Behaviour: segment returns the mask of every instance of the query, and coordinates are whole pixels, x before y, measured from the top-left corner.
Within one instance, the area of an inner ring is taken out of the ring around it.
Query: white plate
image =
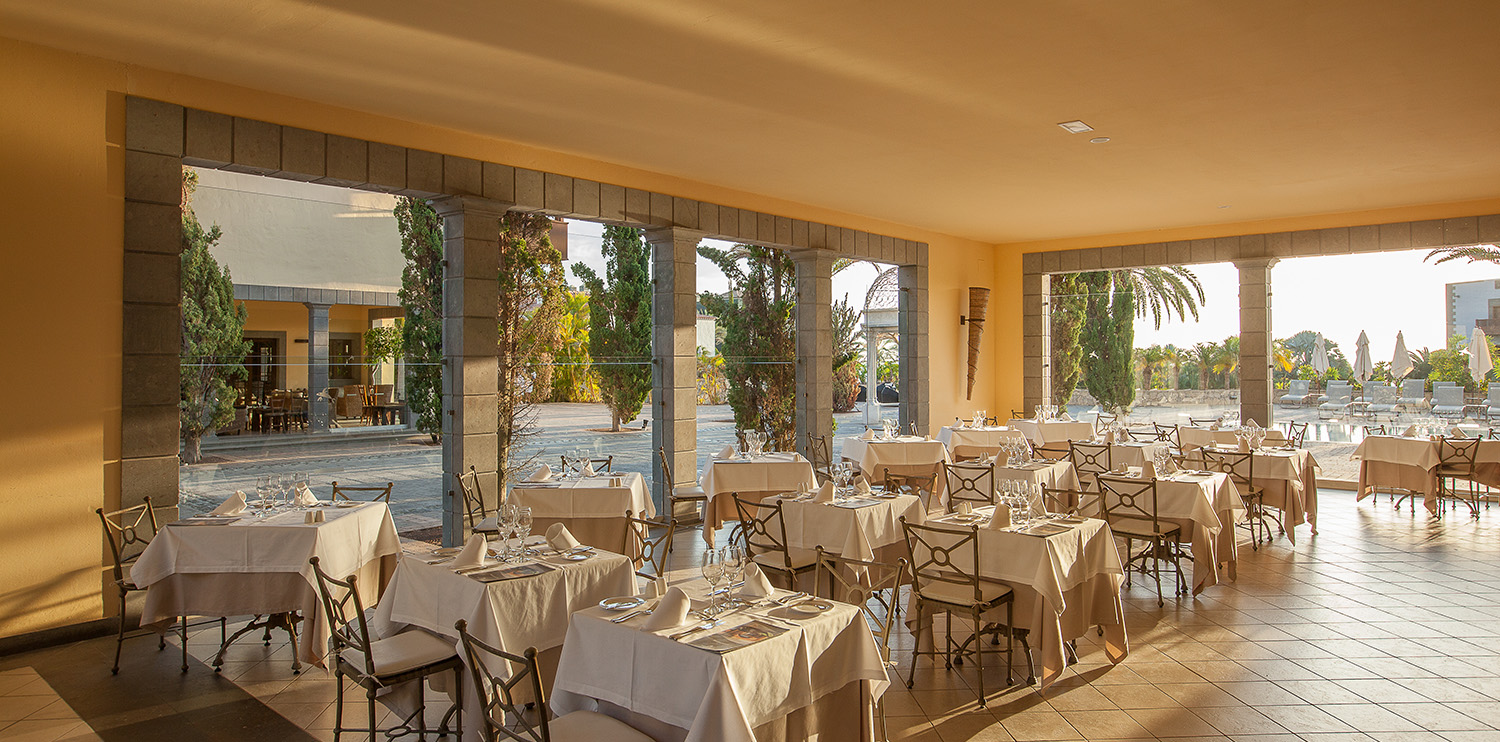
[[[605,610],[614,611],[623,611],[633,609],[645,604],[645,600],[637,596],[618,596],[604,599],[598,605]]]
[[[583,561],[589,559],[593,554],[584,551],[583,553],[566,553],[563,558],[570,561]]]
[[[895,499],[900,496],[895,493],[885,492],[874,493],[874,497],[881,499]]]
[[[833,604],[825,601],[817,600],[807,600],[801,602],[792,604],[787,606],[788,610],[794,613],[805,616],[815,616],[832,609]]]
[[[339,501],[336,503],[336,507],[341,508],[350,508],[359,507],[362,503],[354,501]]]
[[[983,516],[976,514],[971,514],[967,515],[957,515],[951,516],[950,520],[958,522],[969,523],[975,522],[982,519]]]

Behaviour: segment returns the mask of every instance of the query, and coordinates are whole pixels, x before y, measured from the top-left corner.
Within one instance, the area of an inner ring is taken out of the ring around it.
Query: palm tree
[[[1179,388],[1180,373],[1183,359],[1182,355],[1178,349],[1174,346],[1169,344],[1163,347],[1163,367],[1171,369],[1171,374],[1169,382],[1169,388],[1174,390]]]
[[[1211,368],[1218,353],[1218,345],[1209,341],[1208,343],[1199,343],[1190,348],[1183,351],[1183,357],[1196,365],[1199,377],[1198,389],[1207,389]]]
[[[1206,296],[1199,280],[1191,270],[1183,265],[1166,266],[1116,270],[1111,272],[1116,284],[1129,283],[1135,291],[1137,317],[1145,317],[1149,313],[1157,329],[1161,326],[1164,314],[1169,320],[1174,313],[1183,322],[1190,315],[1197,321],[1199,306],[1206,302]]]
[[[1297,366],[1297,360],[1295,356],[1295,352],[1288,346],[1286,339],[1273,340],[1273,348],[1272,353],[1274,362],[1285,372],[1291,373]]]
[[[1423,261],[1433,260],[1435,264],[1439,264],[1458,259],[1466,259],[1469,263],[1480,262],[1500,263],[1500,249],[1493,245],[1484,244],[1456,247],[1444,247],[1431,250]]]
[[[1222,375],[1225,383],[1224,388],[1228,388],[1231,376],[1237,372],[1239,357],[1239,336],[1229,336],[1221,343],[1216,346],[1217,351],[1213,359],[1212,369],[1214,373]]]

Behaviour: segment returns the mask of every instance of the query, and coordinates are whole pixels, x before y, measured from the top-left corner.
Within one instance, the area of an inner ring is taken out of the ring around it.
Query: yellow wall
[[[12,103],[0,108],[0,252],[0,316],[6,316],[4,344],[15,355],[0,384],[9,394],[0,409],[0,560],[0,637],[82,622],[113,612],[101,592],[104,556],[94,509],[119,503],[119,419],[121,362],[123,97],[128,94],[338,134],[517,165],[901,237],[930,243],[930,314],[933,415],[939,421],[975,407],[1001,410],[995,390],[1020,386],[1003,378],[987,383],[1003,353],[997,332],[988,329],[975,399],[963,400],[964,343],[956,322],[966,301],[962,288],[976,284],[998,289],[992,246],[704,184],[461,133],[0,39],[0,99]]]
[[[301,302],[243,301],[247,309],[247,320],[245,328],[246,333],[271,332],[284,332],[287,338],[283,352],[287,357],[285,389],[306,389],[308,373],[305,366],[308,350],[308,315],[306,307]],[[370,327],[369,310],[377,307],[350,305],[333,305],[329,311],[329,333],[362,335]]]

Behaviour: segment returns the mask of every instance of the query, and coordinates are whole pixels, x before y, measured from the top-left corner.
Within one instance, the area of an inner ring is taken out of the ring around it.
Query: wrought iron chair
[[[633,559],[637,576],[653,581],[664,578],[667,572],[665,562],[667,555],[670,551],[675,530],[675,525],[670,519],[659,521],[636,517],[632,511],[626,510],[625,517],[627,524],[628,538],[633,541],[638,556]],[[651,535],[653,529],[660,529],[655,537]],[[652,568],[652,572],[643,571],[648,565]]]
[[[1445,504],[1449,499],[1461,502],[1469,507],[1473,517],[1478,517],[1480,495],[1476,485],[1474,476],[1478,447],[1482,439],[1440,437],[1438,441],[1439,447],[1439,463],[1436,470],[1440,513],[1446,509]],[[1468,493],[1466,497],[1456,489],[1459,480],[1465,480],[1468,484]]]
[[[947,614],[944,647],[940,652],[936,646],[935,629],[930,629],[932,649],[924,651],[920,647],[921,629],[917,629],[907,687],[912,688],[918,658],[925,655],[935,658],[942,654],[947,670],[970,655],[975,661],[979,707],[986,707],[983,665],[984,646],[983,635],[1004,629],[1007,639],[1007,687],[1013,684],[1011,672],[1014,658],[1014,594],[1009,586],[982,578],[977,526],[959,527],[909,523],[903,515],[901,519],[911,569],[914,617],[920,622],[926,607]],[[971,620],[976,633],[960,642],[955,642],[952,635],[954,616],[965,616]],[[982,615],[1003,605],[1006,609],[1006,619],[1003,625],[984,623]]]
[[[1189,425],[1197,427],[1209,427],[1218,424],[1222,421],[1222,417],[1202,418],[1194,418],[1190,416],[1189,419]]]
[[[996,496],[994,466],[973,464],[949,464],[945,462],[941,464],[946,491],[946,512],[953,513],[957,502],[967,501],[977,506],[994,505]]]
[[[1161,585],[1161,567],[1163,562],[1169,562],[1176,576],[1179,596],[1187,594],[1187,585],[1181,566],[1181,550],[1178,545],[1182,528],[1175,523],[1163,521],[1159,516],[1156,479],[1149,479],[1106,475],[1099,478],[1104,518],[1116,536],[1123,537],[1126,542],[1126,578],[1128,587],[1132,570],[1152,574],[1155,580],[1159,607],[1165,605]],[[1130,554],[1136,540],[1147,542],[1147,547],[1138,554]]]
[[[612,473],[613,455],[588,459],[588,463],[596,473]],[[561,471],[566,471],[569,463],[568,457],[564,456],[560,456]]]
[[[1096,417],[1094,427],[1096,434],[1101,433],[1110,426],[1117,422],[1119,416],[1115,414],[1099,412]]]
[[[355,500],[356,498],[349,497],[347,493],[372,493],[366,501],[373,502],[382,502],[389,504],[394,482],[389,482],[383,486],[356,486],[340,485],[336,480],[332,484],[332,497],[335,501],[340,500]]]
[[[743,499],[737,492],[732,495],[742,527],[731,536],[732,540],[739,541],[746,553],[764,570],[770,570],[785,577],[788,589],[797,590],[800,576],[814,571],[816,567],[816,553],[809,550],[793,550],[788,548],[781,500],[755,501]]]
[[[1377,435],[1388,435],[1386,424],[1382,424],[1366,425],[1361,425],[1363,436],[1367,437]]]
[[[1069,515],[1078,515],[1090,517],[1100,517],[1100,495],[1097,491],[1093,492],[1063,488],[1055,488],[1043,485],[1043,496],[1048,512]]]
[[[833,468],[830,442],[828,436],[816,436],[811,433],[806,433],[808,457],[812,465],[817,483],[821,485],[833,479]]]
[[[320,597],[330,628],[336,687],[334,737],[336,742],[343,731],[357,731],[343,726],[344,678],[366,690],[369,740],[373,742],[377,733],[375,700],[377,693],[389,687],[410,681],[423,682],[428,676],[452,670],[457,690],[456,702],[439,725],[438,736],[446,736],[448,718],[455,718],[454,732],[461,728],[463,664],[450,641],[415,628],[378,640],[370,639],[365,609],[360,598],[356,576],[351,575],[342,580],[329,577],[322,569],[317,556],[308,560],[314,572]],[[415,732],[423,739],[427,733],[425,717],[425,695],[419,691],[417,708],[398,725],[385,733],[387,739]]]
[[[146,636],[155,632],[148,629],[131,637],[126,636],[127,597],[130,593],[145,590],[134,583],[130,571],[142,553],[159,532],[160,528],[149,497],[143,497],[143,504],[106,513],[102,508],[96,508],[111,555],[114,583],[119,593],[120,609],[118,617],[117,646],[111,672],[118,675],[124,639]],[[190,624],[186,616],[181,616],[176,629],[181,642],[182,656],[181,672],[188,672],[187,632],[189,628],[218,623],[221,629],[221,645],[227,635],[227,620],[222,617]],[[158,635],[158,651],[165,648],[165,632]]]
[[[494,647],[477,639],[467,631],[467,621],[460,619],[455,624],[476,691],[481,694],[482,725],[480,737],[486,742],[509,740],[521,742],[651,742],[651,738],[612,717],[594,711],[580,710],[549,720],[534,647],[528,647],[521,656]],[[505,668],[504,678],[491,671],[492,665]],[[528,713],[528,705],[534,705],[534,712]]]
[[[1153,426],[1156,433],[1157,441],[1168,443],[1172,449],[1181,450],[1180,428],[1176,425],[1164,425],[1153,422]]]
[[[489,535],[498,534],[499,529],[496,515],[490,513],[483,496],[476,469],[472,464],[468,473],[455,472],[464,511],[466,524],[471,532]]]
[[[1288,422],[1287,442],[1294,448],[1303,448],[1309,425],[1307,422]]]
[[[819,596],[851,604],[859,607],[876,640],[883,661],[889,670],[895,670],[896,663],[891,659],[890,640],[898,621],[902,588],[909,583],[909,563],[904,557],[893,563],[839,557],[836,562],[820,545],[816,549],[817,569],[814,592]],[[881,725],[881,739],[888,739],[884,702],[877,701]],[[853,577],[862,573],[862,578]]]
[[[707,515],[699,507],[707,508],[707,497],[702,487],[695,482],[677,485],[663,447],[659,447],[657,452],[662,474],[665,481],[665,490],[668,494],[668,519],[674,526],[680,526],[705,523]],[[679,504],[688,504],[693,514],[685,517],[679,514]]]
[[[1247,511],[1245,522],[1236,525],[1247,527],[1252,536],[1252,548],[1256,551],[1263,537],[1265,543],[1271,542],[1270,521],[1264,501],[1264,488],[1254,484],[1254,454],[1250,452],[1228,451],[1206,447],[1200,451],[1205,470],[1225,473],[1238,490]],[[1276,518],[1277,528],[1282,529],[1280,518]]]
[[[925,474],[909,474],[891,473],[888,468],[882,468],[884,490],[889,493],[916,495],[923,504],[925,510],[931,510],[931,500],[936,490],[937,476],[936,472]]]
[[[1111,446],[1107,444],[1094,444],[1069,441],[1068,458],[1084,488],[1097,490],[1097,479],[1099,475],[1109,473],[1112,468]]]

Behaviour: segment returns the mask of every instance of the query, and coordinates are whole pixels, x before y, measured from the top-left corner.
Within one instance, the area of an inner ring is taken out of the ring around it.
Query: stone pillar
[[[443,543],[450,546],[462,543],[467,536],[462,495],[455,475],[475,469],[487,509],[493,509],[502,496],[498,462],[497,411],[498,367],[498,281],[500,218],[510,209],[508,204],[473,197],[453,196],[431,202],[444,223],[443,343]]]
[[[1051,285],[1051,275],[1040,273],[1025,273],[1023,277],[1023,405],[1022,412],[1032,411],[1037,404],[1050,404],[1052,400],[1050,317]],[[1008,410],[997,414],[1008,414]]]
[[[307,387],[309,398],[309,430],[322,431],[329,428],[332,411],[328,401],[318,395],[327,389],[329,382],[329,311],[331,304],[305,303],[308,311],[308,355],[307,366],[308,378]]]
[[[1271,269],[1277,261],[1273,258],[1254,258],[1235,261],[1240,277],[1240,342],[1239,349],[1240,407],[1241,419],[1245,421],[1254,420],[1262,426],[1271,427],[1274,405],[1271,365],[1274,360],[1271,315]]]
[[[696,328],[697,313],[696,282],[697,247],[704,233],[674,227],[647,230],[646,238],[652,248],[654,293],[653,312],[653,388],[651,404],[653,492],[659,512],[665,512],[667,497],[661,463],[654,449],[663,448],[678,484],[690,483],[697,475],[696,437],[697,433]]]
[[[796,400],[795,415],[796,425],[794,446],[806,456],[810,456],[808,436],[830,436],[832,432],[833,389],[832,378],[832,287],[831,282],[834,253],[828,250],[808,249],[790,252],[796,267],[797,296],[796,315],[796,364],[795,368]]]
[[[928,266],[923,263],[916,265],[903,265],[898,267],[899,305],[899,362],[900,424],[904,432],[913,422],[923,434],[935,434],[936,430],[930,430],[930,351],[928,341]]]

